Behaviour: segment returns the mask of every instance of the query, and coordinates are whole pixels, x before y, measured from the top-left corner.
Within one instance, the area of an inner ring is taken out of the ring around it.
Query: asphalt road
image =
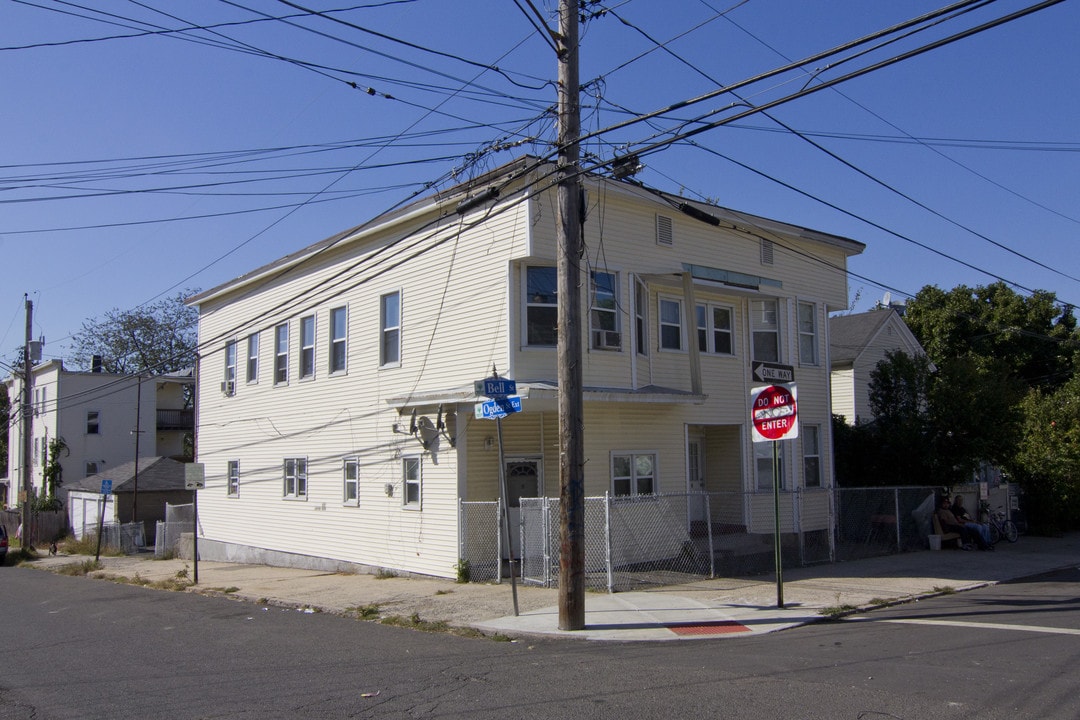
[[[617,644],[566,640],[499,642],[425,633],[322,614],[311,614],[198,595],[165,592],[20,568],[0,568],[0,720],[76,718],[332,718],[344,717],[519,718],[736,718],[874,718],[1055,719],[1080,717],[1075,681],[1080,653],[1080,571],[1073,570],[756,637],[715,639],[693,642]]]

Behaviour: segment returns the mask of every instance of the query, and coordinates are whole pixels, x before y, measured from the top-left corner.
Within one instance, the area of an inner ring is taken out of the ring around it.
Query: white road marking
[[[914,619],[892,619],[880,620],[872,618],[856,618],[860,621],[883,622],[901,624],[932,625],[986,629],[1010,630],[1068,635],[1080,635],[1080,629],[996,623],[944,620]]]

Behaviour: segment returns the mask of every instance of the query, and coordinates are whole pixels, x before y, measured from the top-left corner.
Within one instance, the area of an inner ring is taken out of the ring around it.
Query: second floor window
[[[87,411],[86,422],[86,434],[92,434],[94,435],[99,434],[99,411]]]
[[[800,365],[818,365],[816,308],[814,304],[799,302],[798,307],[798,321],[799,343]]]
[[[254,383],[258,381],[259,367],[259,333],[255,332],[248,336],[247,341],[247,355],[246,370],[247,374],[246,381],[249,383]]]
[[[315,316],[311,315],[300,318],[300,378],[302,379],[314,377],[315,369]]]
[[[592,332],[592,347],[602,349],[621,349],[621,340],[617,301],[617,278],[614,273],[594,271],[591,273],[590,296],[590,321]]]
[[[288,355],[289,333],[287,324],[282,324],[275,327],[274,384],[286,384],[288,381]]]
[[[347,314],[345,306],[330,310],[330,338],[329,367],[330,373],[337,373],[346,371],[347,345]]]
[[[228,341],[225,346],[225,368],[224,379],[227,384],[235,384],[237,367],[237,350],[235,341]]]
[[[779,362],[780,358],[779,326],[777,304],[777,300],[752,300],[751,305],[751,320],[753,360]]]
[[[380,366],[396,365],[400,363],[401,319],[400,293],[394,292],[382,296],[380,300],[381,337],[380,354]]]
[[[660,348],[668,350],[682,350],[682,345],[682,307],[680,301],[660,298],[659,306]]]
[[[98,474],[99,470],[99,463],[94,461],[88,461],[85,465],[85,473],[86,477]]]
[[[644,284],[637,282],[635,284],[635,305],[634,310],[635,314],[636,348],[636,352],[641,355],[648,355],[647,317],[648,299],[648,291]]]
[[[557,295],[557,272],[555,267],[527,267],[526,272],[526,344],[530,346],[557,346],[557,324],[558,318]]]

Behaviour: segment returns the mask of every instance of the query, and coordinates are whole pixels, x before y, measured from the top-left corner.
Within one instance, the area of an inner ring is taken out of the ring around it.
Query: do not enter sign
[[[754,442],[762,442],[798,438],[797,409],[797,393],[794,385],[777,384],[768,386],[753,388],[751,394],[751,414]]]

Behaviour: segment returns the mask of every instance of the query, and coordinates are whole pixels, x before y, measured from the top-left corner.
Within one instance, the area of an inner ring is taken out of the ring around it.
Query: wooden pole
[[[561,532],[559,594],[559,630],[581,630],[585,628],[584,587],[584,473],[581,322],[581,226],[579,166],[580,109],[578,68],[578,4],[569,0],[560,0],[559,18],[560,30],[556,38],[558,50],[558,201],[558,263],[557,267],[559,420],[560,455],[560,522]]]

